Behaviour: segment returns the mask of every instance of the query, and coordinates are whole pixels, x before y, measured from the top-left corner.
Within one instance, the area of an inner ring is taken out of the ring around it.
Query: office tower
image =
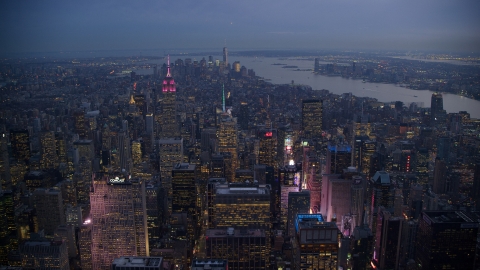
[[[34,241],[31,240],[24,243],[20,246],[20,253],[22,257],[22,265],[23,269],[36,269],[69,270],[70,268],[67,247],[66,243],[62,241],[48,241],[44,240]]]
[[[354,216],[355,220],[355,224],[361,224],[366,200],[365,199],[365,179],[364,179],[360,176],[355,176],[352,178],[350,190],[351,196],[350,213]]]
[[[166,203],[166,195],[163,189],[158,182],[151,181],[146,183],[146,206],[147,222],[148,232],[149,246],[151,250],[161,237],[161,226],[164,222],[163,218],[164,218]]]
[[[267,246],[268,238],[267,238],[264,230],[254,229],[240,230],[232,228],[225,229],[208,229],[205,234],[206,244],[206,256],[207,258],[228,260],[228,269],[237,270],[262,269],[269,269],[270,266],[268,262],[270,250]]]
[[[322,192],[321,213],[323,214],[327,221],[332,221],[336,219],[337,225],[340,227],[343,215],[350,213],[351,199],[351,188],[352,180],[343,178],[337,174],[324,174],[322,180]]]
[[[146,98],[144,94],[135,94],[133,97],[135,103],[134,103],[138,110],[140,116],[145,117],[146,114],[148,110],[148,106]]]
[[[293,164],[290,164],[279,169],[280,193],[280,215],[281,223],[287,228],[288,208],[288,197],[289,193],[294,192],[299,192],[300,190],[301,171],[301,167]]]
[[[29,134],[27,130],[14,130],[10,131],[10,140],[12,151],[13,159],[18,162],[22,164],[29,164],[29,160],[31,156],[30,145],[30,141]]]
[[[111,270],[125,270],[129,269],[142,270],[163,270],[163,257],[137,257],[131,256],[133,257],[122,256],[122,257],[114,259],[111,265]]]
[[[91,162],[94,159],[95,155],[94,143],[93,140],[78,140],[73,143],[74,146],[78,151],[79,158],[85,157],[85,159]]]
[[[402,229],[401,241],[400,258],[400,264],[406,265],[409,261],[413,261],[415,258],[415,241],[417,233],[418,225],[418,217],[413,220],[403,220]]]
[[[421,269],[473,269],[475,260],[478,228],[478,216],[472,213],[463,211],[424,211],[419,221],[415,248],[415,263]]]
[[[223,61],[226,68],[228,65],[228,52],[227,47],[224,47],[223,50]]]
[[[192,261],[191,270],[202,270],[206,269],[217,270],[228,270],[228,261],[223,259],[196,259]]]
[[[338,261],[339,243],[341,234],[334,222],[324,222],[322,215],[318,214],[298,214],[295,223],[296,236],[292,240],[293,260],[292,264],[294,269],[328,269],[332,270],[337,269]]]
[[[442,121],[443,103],[443,98],[442,94],[438,93],[433,93],[431,99],[431,120],[432,126],[434,126]]]
[[[269,186],[240,183],[225,185],[218,185],[216,188],[216,193],[213,199],[213,208],[214,216],[213,223],[215,228],[223,228],[234,227],[240,229],[263,229],[267,231],[271,230],[270,209],[270,197],[271,193]]]
[[[298,214],[306,214],[310,212],[310,190],[303,190],[300,192],[293,192],[288,194],[288,208],[287,229],[288,235],[292,237],[295,236],[295,220]]]
[[[214,222],[215,213],[214,210],[215,205],[214,205],[216,194],[216,190],[218,186],[223,184],[225,186],[226,182],[225,178],[209,178],[207,184],[206,196],[207,212],[207,224],[208,228],[213,228]]]
[[[92,269],[109,269],[111,262],[116,258],[122,256],[149,256],[147,222],[145,200],[145,183],[141,180],[130,179],[126,174],[112,175],[105,173],[98,173],[94,175],[93,186],[90,195],[91,210],[90,211],[92,226]]]
[[[54,236],[54,241],[63,241],[67,246],[67,251],[69,258],[73,258],[77,256],[77,249],[75,237],[75,227],[71,225],[60,225],[55,229]]]
[[[449,137],[441,137],[437,139],[437,158],[438,158],[442,160],[447,164],[449,163],[450,152],[451,140]]]
[[[353,267],[353,269],[367,269],[371,267],[371,262],[373,255],[373,245],[374,241],[372,232],[364,220],[360,226],[356,226],[353,231],[351,245],[351,250],[352,260],[351,264]],[[366,219],[366,215],[363,216]]]
[[[390,178],[390,176],[387,172],[383,171],[378,171],[370,180],[368,186],[367,195],[369,199],[367,201],[369,205],[369,218],[368,223],[372,229],[372,233],[375,234],[376,225],[378,209],[382,206],[388,211],[393,212],[393,207],[395,191],[395,187]]]
[[[172,190],[173,194],[172,203],[172,214],[185,214],[188,220],[187,225],[187,239],[193,244],[194,239],[198,236],[200,227],[197,223],[198,222],[199,214],[197,210],[197,197],[196,172],[194,164],[184,163],[177,163],[172,170]]]
[[[134,165],[136,165],[142,163],[142,141],[138,140],[134,140],[136,141],[133,141],[131,146],[132,154],[132,160]]]
[[[447,181],[447,166],[444,160],[438,159],[438,157],[435,161],[434,173],[433,186],[433,192],[437,194],[445,194],[447,190],[446,191]]]
[[[225,176],[225,163],[224,156],[219,154],[212,154],[210,165],[210,177],[215,178],[224,178]]]
[[[12,181],[10,171],[10,163],[8,151],[8,135],[2,132],[0,132],[0,190],[10,190],[12,187]]]
[[[389,211],[386,211],[384,207],[380,207],[378,212],[376,225],[375,242],[372,262],[376,268],[383,269],[397,269],[400,261],[400,253],[403,219],[402,217],[393,217]]]
[[[376,142],[370,140],[365,136],[356,136],[354,141],[353,160],[353,166],[358,168],[363,174],[368,174],[371,166],[371,157],[376,151]]]
[[[417,183],[421,184],[423,185],[428,184],[429,177],[428,172],[429,174],[429,167],[428,169],[429,163],[429,153],[427,148],[420,148],[416,153],[415,157],[416,161],[415,160],[416,165]]]
[[[75,128],[75,132],[79,135],[80,139],[86,139],[88,135],[87,130],[86,124],[85,113],[82,111],[77,111],[73,113],[73,115]]]
[[[478,162],[475,166],[473,180],[473,186],[471,190],[470,191],[470,197],[474,200],[476,205],[476,209],[480,208],[479,207],[480,199],[480,165]]]
[[[18,249],[17,231],[16,222],[21,224],[19,221],[21,217],[16,217],[15,213],[14,200],[14,195],[12,191],[0,191],[0,265],[8,265],[8,257],[9,252],[13,250]]]
[[[35,208],[36,208],[39,230],[44,229],[45,234],[48,235],[53,236],[56,228],[60,225],[64,225],[66,221],[65,216],[63,201],[61,191],[53,189],[46,189],[40,188],[35,190],[34,195]]]
[[[239,113],[238,118],[239,125],[241,130],[248,130],[249,124],[249,112],[250,110],[247,102],[241,102],[240,105]]]
[[[344,144],[338,145],[329,145],[327,148],[326,172],[324,173],[331,174],[338,174],[343,172],[343,170],[348,168],[351,164],[351,150],[352,152],[351,146]]]
[[[129,137],[127,132],[126,131],[122,131],[118,133],[117,138],[118,146],[117,150],[118,154],[118,160],[116,164],[117,170],[121,171],[125,170],[127,172],[131,172],[132,164],[132,157],[131,148],[130,137]]]
[[[183,139],[179,138],[166,138],[158,140],[159,156],[159,161],[160,173],[162,185],[166,190],[168,195],[168,213],[171,213],[172,185],[172,172],[174,165],[183,162]]]
[[[319,58],[315,58],[314,61],[314,72],[319,72],[320,70],[320,62],[319,64],[320,59]]]
[[[82,270],[93,270],[92,263],[92,226],[91,219],[87,219],[80,227],[78,235],[78,242],[80,258],[80,263]]]
[[[55,140],[56,154],[58,161],[59,164],[63,164],[67,165],[68,160],[67,157],[67,147],[65,138],[63,132],[58,132],[56,133],[55,134]]]
[[[278,168],[278,164],[276,159],[277,157],[277,130],[273,129],[263,129],[258,132],[259,144],[258,160],[259,164],[264,164],[271,167]]]
[[[167,73],[163,81],[162,90],[163,98],[161,102],[161,131],[158,138],[174,138],[180,136],[178,124],[176,118],[176,87],[175,82],[172,76],[170,68],[170,61],[168,57]]]
[[[52,131],[46,131],[48,132],[43,132],[40,137],[41,147],[41,164],[43,169],[55,168],[58,163],[58,159],[56,151],[56,146],[55,133]]]
[[[322,136],[322,100],[314,99],[308,100],[302,100],[302,128],[304,133],[304,137],[308,139],[320,139]]]
[[[220,121],[219,129],[217,130],[218,146],[218,151],[221,153],[230,153],[231,157],[231,162],[225,162],[225,178],[227,178],[227,181],[232,182],[234,181],[234,173],[238,166],[238,160],[237,147],[238,143],[237,132],[237,126],[236,119],[229,116],[225,115]]]

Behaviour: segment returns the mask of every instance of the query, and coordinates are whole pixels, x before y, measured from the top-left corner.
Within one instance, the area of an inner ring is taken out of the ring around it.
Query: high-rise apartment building
[[[317,138],[317,139],[321,138],[322,134],[322,100],[314,99],[307,100],[302,100],[302,128],[304,133],[304,137],[310,139]]]
[[[92,232],[92,269],[109,269],[110,265],[115,258],[122,256],[149,256],[146,209],[145,200],[145,183],[141,180],[129,179],[128,175],[124,174],[115,175],[98,173],[94,177],[93,186],[90,193]]]

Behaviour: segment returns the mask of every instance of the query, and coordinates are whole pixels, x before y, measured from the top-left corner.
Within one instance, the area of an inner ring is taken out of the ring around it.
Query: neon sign
[[[265,137],[272,137],[273,135],[274,134],[270,131],[265,133]]]
[[[119,183],[124,183],[125,181],[125,179],[123,178],[119,178],[117,175],[117,177],[110,179],[109,178],[109,183],[114,183],[112,184]]]

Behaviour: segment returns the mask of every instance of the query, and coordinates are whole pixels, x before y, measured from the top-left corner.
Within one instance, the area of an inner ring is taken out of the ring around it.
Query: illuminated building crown
[[[170,60],[168,55],[167,73],[166,77],[164,78],[162,88],[162,92],[176,92],[176,88],[174,80],[171,74],[170,65]]]

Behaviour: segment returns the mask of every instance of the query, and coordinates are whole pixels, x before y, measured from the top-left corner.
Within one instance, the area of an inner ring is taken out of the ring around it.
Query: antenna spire
[[[167,77],[171,77],[170,63],[170,59],[168,54],[167,59]]]

